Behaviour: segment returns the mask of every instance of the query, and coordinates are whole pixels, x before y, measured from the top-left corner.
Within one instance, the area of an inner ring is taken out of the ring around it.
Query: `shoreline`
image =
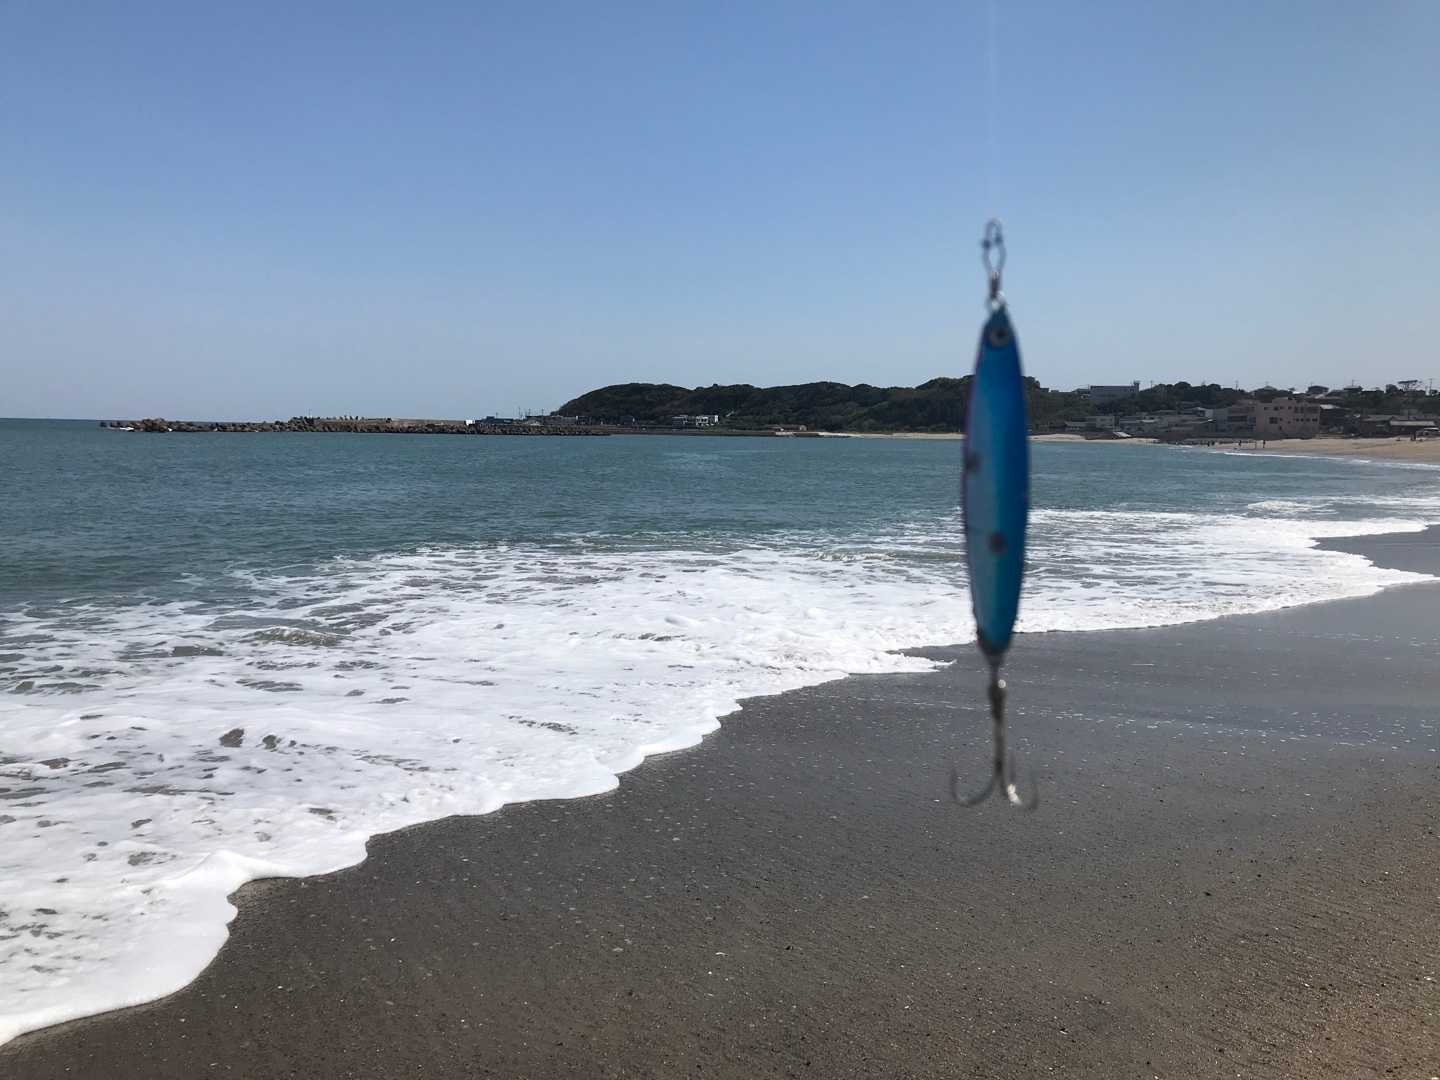
[[[1273,441],[1265,448],[1216,448],[1238,453],[1262,455],[1284,455],[1299,454],[1348,458],[1357,457],[1391,461],[1440,464],[1440,439],[1412,440],[1402,437],[1353,438],[1317,437],[1308,439],[1288,439]]]
[[[1065,433],[1041,433],[1028,436],[1031,443],[1097,443],[1107,445],[1157,445],[1159,440],[1137,436],[1127,439],[1091,439],[1079,434]],[[964,432],[926,433],[912,433],[839,432],[835,433],[821,433],[822,437],[837,437],[863,439],[952,440],[964,440]]]
[[[1390,918],[1396,904],[1421,920],[1432,879],[1406,862],[1436,868],[1433,734],[1414,729],[1440,682],[1421,647],[1395,652],[1395,623],[1432,636],[1430,583],[1361,598],[1157,629],[1024,636],[1012,667],[1018,754],[1042,771],[1042,808],[1034,817],[951,807],[943,794],[945,763],[954,758],[980,775],[987,740],[978,710],[979,667],[971,648],[920,650],[956,665],[923,675],[860,676],[746,703],[697,748],[650,758],[605,796],[509,806],[485,817],[448,819],[373,838],[366,863],[326,877],[253,882],[233,897],[241,912],[219,957],[192,985],[158,1002],[44,1029],[0,1048],[0,1064],[29,1076],[475,1076],[482,1067],[507,1075],[669,1075],[702,1063],[724,1075],[783,1075],[809,1059],[814,1075],[947,1076],[968,1065],[988,1075],[1031,1075],[1049,1067],[1106,1078],[1145,1066],[1162,1076],[1301,1075],[1348,1075],[1361,1060],[1419,1064],[1422,1043],[1436,1034],[1436,991],[1400,976],[1422,955],[1439,978],[1440,953]],[[1401,568],[1440,573],[1440,529],[1319,542]],[[1398,1033],[1377,1046],[1369,1008],[1379,1007]],[[1345,1040],[1306,1035],[1318,1016]]]

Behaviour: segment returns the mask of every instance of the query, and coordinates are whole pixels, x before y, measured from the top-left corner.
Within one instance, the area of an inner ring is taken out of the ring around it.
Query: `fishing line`
[[[985,205],[993,215],[995,209],[994,163],[997,159],[998,100],[999,94],[998,21],[997,0],[988,0],[986,24],[986,80],[985,101],[986,123],[986,141],[983,168]]]

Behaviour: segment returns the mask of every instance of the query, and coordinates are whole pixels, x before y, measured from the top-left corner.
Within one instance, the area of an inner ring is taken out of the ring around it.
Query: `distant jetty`
[[[661,426],[636,423],[632,418],[620,424],[558,416],[543,416],[519,419],[489,417],[481,420],[462,420],[350,417],[299,417],[271,422],[177,421],[160,418],[100,421],[99,428],[122,432],[171,433],[321,433],[538,436],[602,436],[625,434],[816,437],[820,434],[795,425],[774,425],[758,430],[731,429],[720,426]]]
[[[597,426],[557,425],[520,420],[495,422],[454,420],[341,417],[293,417],[289,420],[269,422],[175,421],[160,418],[102,421],[100,427],[113,430],[158,433],[331,433],[384,434],[594,436],[614,434],[614,429]]]

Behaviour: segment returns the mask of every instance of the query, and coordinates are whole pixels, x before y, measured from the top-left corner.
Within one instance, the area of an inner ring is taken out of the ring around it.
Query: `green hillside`
[[[960,431],[969,377],[959,378],[935,378],[915,387],[882,387],[825,382],[763,388],[745,384],[688,388],[666,384],[631,383],[614,385],[591,391],[562,405],[556,413],[618,423],[632,417],[638,424],[667,426],[676,415],[719,415],[727,428],[754,429],[775,425],[802,425],[811,430],[933,432]],[[1088,410],[1076,394],[1045,391],[1032,379],[1028,379],[1033,424],[1038,428],[1069,416],[1081,416]]]

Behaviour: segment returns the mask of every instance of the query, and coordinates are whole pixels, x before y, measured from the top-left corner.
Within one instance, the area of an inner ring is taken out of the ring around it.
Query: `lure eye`
[[[1010,344],[1012,336],[1007,326],[999,325],[992,328],[989,332],[987,339],[990,345],[997,348],[1002,348]]]

